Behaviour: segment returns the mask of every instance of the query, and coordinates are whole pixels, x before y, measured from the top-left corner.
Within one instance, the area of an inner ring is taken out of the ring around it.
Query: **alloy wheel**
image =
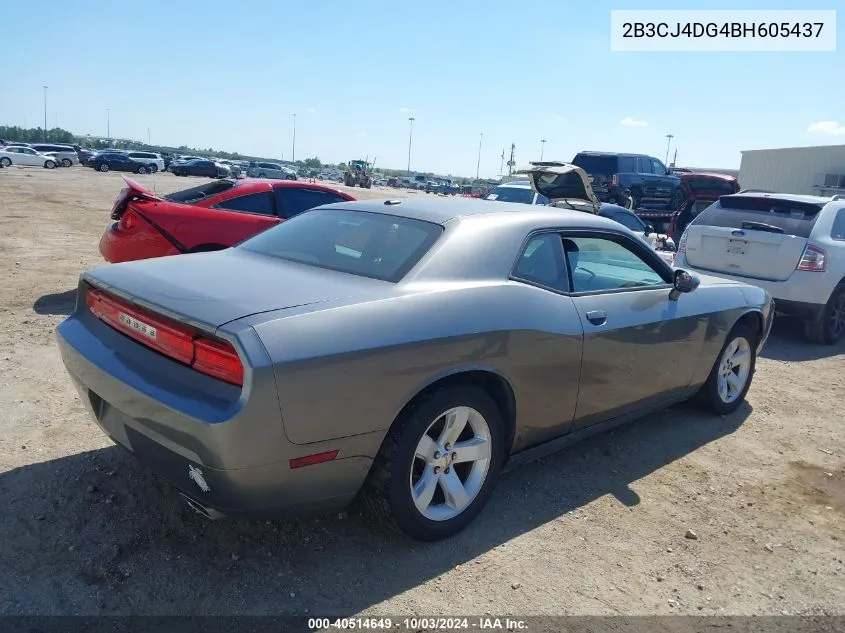
[[[834,302],[831,307],[829,326],[831,338],[837,341],[845,332],[845,293],[841,293]]]
[[[736,337],[725,349],[720,360],[717,381],[717,388],[720,399],[726,404],[730,404],[737,400],[742,393],[749,379],[752,356],[751,348],[748,340],[743,337]]]
[[[482,488],[490,468],[492,453],[491,429],[482,414],[470,407],[462,406],[447,410],[430,424],[418,443],[412,462],[409,485],[411,496],[418,511],[429,520],[446,521],[459,515],[475,500]]]

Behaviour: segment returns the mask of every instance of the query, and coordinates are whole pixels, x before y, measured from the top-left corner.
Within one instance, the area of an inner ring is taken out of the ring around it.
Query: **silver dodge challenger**
[[[692,397],[718,415],[739,408],[751,384],[756,358],[769,333],[773,315],[772,297],[757,287],[673,269],[623,225],[589,213],[482,200],[353,201],[314,208],[225,251],[144,260],[96,268],[80,276],[76,309],[57,329],[62,361],[101,430],[180,491],[191,507],[207,516],[268,516],[342,509],[356,497],[414,539],[434,540],[452,535],[467,526],[483,508],[502,469],[547,454],[607,428]]]

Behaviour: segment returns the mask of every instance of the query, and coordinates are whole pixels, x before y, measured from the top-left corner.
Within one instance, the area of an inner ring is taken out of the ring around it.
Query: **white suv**
[[[766,290],[774,297],[777,312],[796,316],[804,320],[807,337],[815,342],[831,345],[845,337],[845,196],[823,197],[785,194],[750,192],[725,196],[699,214],[687,228],[679,241],[675,266],[753,284]]]
[[[126,154],[130,159],[144,164],[149,168],[151,172],[164,171],[164,160],[159,153],[139,151],[130,151]]]

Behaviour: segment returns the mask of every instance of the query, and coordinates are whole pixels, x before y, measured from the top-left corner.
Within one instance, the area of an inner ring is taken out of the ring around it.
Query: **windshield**
[[[808,238],[815,224],[822,205],[768,197],[734,196],[723,196],[720,200],[703,211],[694,219],[691,225],[700,225],[772,232]]]
[[[526,187],[495,187],[484,199],[506,202],[529,204],[533,204],[534,200],[534,191]]]
[[[227,191],[238,185],[237,182],[229,180],[218,180],[206,184],[173,193],[163,196],[164,199],[175,202],[189,203],[198,201]]]
[[[443,232],[443,227],[429,222],[396,216],[351,210],[319,209],[303,213],[242,243],[239,247],[245,250],[313,266],[390,282],[398,282],[421,259]]]

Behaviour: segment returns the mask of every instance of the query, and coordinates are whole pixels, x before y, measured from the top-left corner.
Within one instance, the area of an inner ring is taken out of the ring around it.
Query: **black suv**
[[[582,168],[589,175],[594,194],[602,201],[617,203],[621,200],[621,194],[626,188],[630,190],[635,209],[678,209],[684,201],[680,178],[674,174],[658,159],[646,155],[610,153],[585,151],[577,154],[571,163]]]

